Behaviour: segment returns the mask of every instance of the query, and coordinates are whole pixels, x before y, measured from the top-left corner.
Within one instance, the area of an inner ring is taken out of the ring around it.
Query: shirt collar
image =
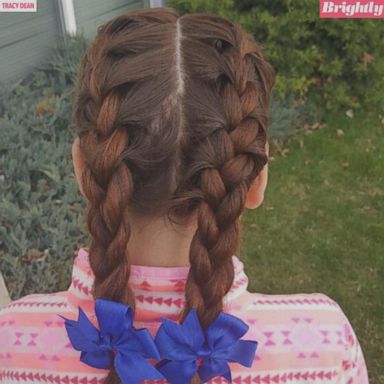
[[[135,296],[136,302],[136,311],[135,318],[146,318],[149,312],[166,315],[171,318],[177,318],[185,302],[185,284],[189,270],[189,266],[181,267],[159,267],[138,265],[132,264],[130,273],[129,284]],[[73,264],[72,279],[71,284],[68,290],[68,303],[73,309],[81,306],[84,310],[92,312],[94,302],[91,290],[94,278],[89,262],[88,250],[85,248],[80,248]],[[235,271],[235,278],[231,288],[223,300],[225,308],[229,309],[230,307],[235,306],[235,299],[247,291],[248,283],[248,278],[244,271],[244,265],[235,254],[232,258]]]

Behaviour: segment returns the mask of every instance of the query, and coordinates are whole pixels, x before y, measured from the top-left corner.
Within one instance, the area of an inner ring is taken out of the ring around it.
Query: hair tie
[[[134,329],[133,325],[131,307],[120,303],[103,299],[96,299],[95,310],[100,330],[95,327],[87,317],[80,307],[77,321],[67,319],[61,316],[65,321],[65,326],[72,345],[76,350],[81,351],[80,361],[95,368],[110,369],[113,363],[119,377],[124,384],[140,383],[143,379],[164,379],[160,372],[145,359],[150,358],[160,359],[159,353],[151,335],[147,328]]]
[[[165,318],[161,318],[162,323],[155,337],[155,342],[163,360],[157,363],[156,367],[171,384],[188,384],[193,376],[197,371],[203,383],[217,376],[222,376],[230,382],[232,381],[231,373],[228,362],[236,362],[251,368],[258,342],[250,340],[239,340],[250,327],[240,319],[232,315],[222,312],[215,319],[204,333],[198,318],[196,309],[192,308],[181,325],[175,323]]]

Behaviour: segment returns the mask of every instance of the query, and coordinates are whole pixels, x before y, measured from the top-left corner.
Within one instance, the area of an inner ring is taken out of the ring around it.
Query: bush
[[[384,34],[384,25],[380,19],[319,19],[319,1],[307,0],[261,0],[257,1],[247,0],[168,0],[167,5],[175,8],[181,12],[208,12],[217,13],[241,24],[263,44],[267,55],[277,71],[276,88],[278,95],[284,99],[293,94],[297,99],[305,101],[309,98],[314,98],[314,105],[324,106],[328,109],[370,107],[383,107],[384,72],[384,46],[381,41]]]
[[[70,105],[71,89],[80,56],[87,44],[83,38],[68,40],[68,46],[62,44],[57,47],[51,61],[46,65],[35,71],[26,79],[15,84],[2,84],[0,91],[0,127],[2,134],[0,149],[0,267],[13,299],[32,292],[49,292],[67,288],[70,277],[71,259],[78,244],[82,244],[86,238],[81,224],[83,207],[73,176],[71,158],[71,145],[73,138],[70,122],[71,110]]]

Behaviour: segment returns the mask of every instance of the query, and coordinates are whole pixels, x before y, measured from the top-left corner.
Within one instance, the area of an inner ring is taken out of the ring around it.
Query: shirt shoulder
[[[296,379],[317,379],[322,378],[344,383],[368,384],[368,379],[366,365],[361,347],[349,320],[340,306],[334,299],[322,293],[304,293],[284,295],[280,294],[274,295],[247,292],[238,309],[242,319],[249,325],[249,330],[244,339],[250,338],[259,342],[253,367],[255,370],[268,371],[272,374],[291,375]]]
[[[55,314],[59,312],[66,312],[67,308],[67,299],[66,292],[55,292],[57,293],[43,294],[30,294],[8,303],[4,308],[0,309],[0,327],[5,321],[7,324],[11,321],[11,325],[22,323],[24,318],[30,320],[29,316],[32,316],[36,322],[42,321],[51,314]]]
[[[64,319],[77,319],[78,309],[71,306],[68,299],[68,291],[47,294],[32,294],[11,302],[0,311],[0,384],[12,383],[17,381],[30,382],[68,383],[68,375],[71,375],[73,383],[96,384],[103,381],[106,374],[105,370],[94,368],[82,363],[80,359],[80,352],[72,347],[65,328]]]
[[[48,367],[53,371],[62,366],[64,360],[69,359],[78,360],[77,352],[68,347],[68,339],[64,324],[64,319],[60,317],[73,314],[68,308],[66,292],[58,292],[49,294],[31,294],[9,303],[0,311],[0,374],[5,382],[12,381],[13,375],[18,375],[39,368]],[[36,377],[32,379],[38,381]]]
[[[62,321],[59,315],[67,312],[67,300],[65,292],[47,294],[31,294],[10,302],[5,307],[0,310],[0,352],[9,352],[16,349],[20,349],[24,342],[24,335],[23,330],[30,331],[29,337],[36,338],[34,334],[31,336],[32,330],[35,330],[55,325]],[[30,339],[26,346],[33,346],[34,342]]]

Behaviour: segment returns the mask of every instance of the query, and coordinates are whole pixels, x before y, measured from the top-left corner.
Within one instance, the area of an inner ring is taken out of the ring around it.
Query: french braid
[[[74,113],[76,125],[79,130],[81,148],[85,162],[82,178],[83,189],[87,199],[87,225],[92,238],[89,250],[90,262],[95,278],[93,288],[94,298],[104,298],[129,304],[134,312],[135,300],[131,289],[128,284],[130,273],[130,260],[127,246],[131,233],[128,204],[138,197],[134,193],[134,178],[141,168],[153,165],[165,167],[170,163],[174,163],[174,154],[178,138],[177,126],[174,122],[167,135],[158,141],[159,146],[172,148],[158,153],[149,146],[145,149],[145,144],[152,144],[143,134],[144,122],[136,122],[133,113],[139,113],[140,105],[148,94],[135,92],[140,81],[149,83],[156,74],[148,60],[146,67],[137,54],[146,55],[151,47],[159,49],[150,39],[153,28],[148,30],[146,40],[142,40],[145,33],[145,26],[149,24],[164,23],[175,20],[175,12],[164,13],[160,19],[155,12],[139,11],[131,15],[123,15],[100,27],[96,38],[84,57],[81,66]],[[151,121],[153,131],[176,117],[165,112],[161,117],[162,121]],[[120,383],[113,368],[104,383]],[[143,27],[140,31],[141,39],[135,42],[138,26]],[[152,104],[160,102],[160,97],[155,97]],[[171,30],[165,29],[162,35],[169,35]],[[164,66],[157,69],[160,74]],[[170,194],[167,189],[162,194]],[[158,195],[159,201],[165,197]],[[150,134],[148,127],[146,134]],[[168,177],[173,177],[171,172]]]
[[[121,155],[128,143],[128,133],[121,127],[115,125],[119,102],[117,92],[109,92],[104,98],[102,97],[103,87],[100,80],[101,70],[94,69],[89,76],[89,109],[98,110],[89,122],[94,128],[81,138],[81,147],[86,163],[82,177],[83,189],[88,201],[87,212],[87,225],[92,238],[90,246],[90,264],[95,277],[93,289],[94,298],[100,297],[123,302],[129,304],[134,310],[135,304],[133,293],[126,283],[130,273],[129,256],[126,248],[130,235],[130,227],[127,203],[130,199],[133,185],[132,175],[129,169],[122,160]],[[119,382],[116,373],[112,369],[105,382],[107,383]],[[97,61],[97,59],[104,61],[106,58],[97,58],[95,53],[90,50],[90,60]],[[85,94],[78,93],[80,97],[85,97]],[[101,65],[96,68],[108,68]],[[76,116],[80,126],[80,117]]]
[[[232,256],[238,250],[241,236],[239,218],[244,208],[247,193],[252,183],[269,159],[266,154],[267,130],[267,114],[272,74],[270,67],[263,58],[255,41],[237,25],[226,25],[221,18],[202,14],[191,14],[183,17],[185,44],[195,42],[196,50],[185,50],[185,62],[190,64],[185,69],[189,75],[186,87],[192,91],[185,103],[191,103],[189,110],[195,112],[188,115],[186,124],[190,127],[207,128],[191,158],[191,166],[187,177],[194,180],[203,196],[198,207],[198,226],[192,241],[190,251],[190,262],[191,266],[186,285],[186,302],[182,315],[183,320],[191,308],[195,307],[203,328],[207,328],[210,324],[223,309],[223,297],[229,292],[234,280],[234,271]],[[193,97],[194,92],[201,93],[198,88],[204,83],[216,91],[216,95],[207,94],[207,99],[217,99],[204,112],[204,122],[197,118],[196,112],[201,106],[197,97]],[[213,43],[216,49],[209,56],[197,57],[198,45]],[[191,382],[199,384],[200,378],[196,375]],[[220,120],[217,119],[218,110],[223,112]],[[206,64],[212,61],[212,67]],[[212,109],[214,105],[221,108]]]
[[[238,249],[241,231],[239,218],[244,208],[247,191],[268,160],[265,150],[267,138],[267,116],[272,75],[271,69],[254,40],[239,27],[220,17],[206,14],[193,14],[180,16],[171,8],[139,10],[122,15],[99,27],[97,36],[85,54],[81,63],[74,103],[74,116],[85,164],[82,176],[82,185],[87,201],[87,224],[91,237],[89,252],[91,267],[95,275],[93,296],[127,303],[135,310],[135,298],[128,284],[130,273],[130,259],[128,245],[131,234],[130,214],[167,216],[172,220],[188,217],[194,211],[197,215],[197,229],[190,247],[190,270],[186,285],[186,302],[180,317],[182,321],[191,308],[196,308],[203,328],[207,327],[223,308],[223,298],[230,289],[234,279],[234,270],[231,257]],[[113,368],[104,383],[121,383]],[[192,382],[200,382],[196,375]]]

